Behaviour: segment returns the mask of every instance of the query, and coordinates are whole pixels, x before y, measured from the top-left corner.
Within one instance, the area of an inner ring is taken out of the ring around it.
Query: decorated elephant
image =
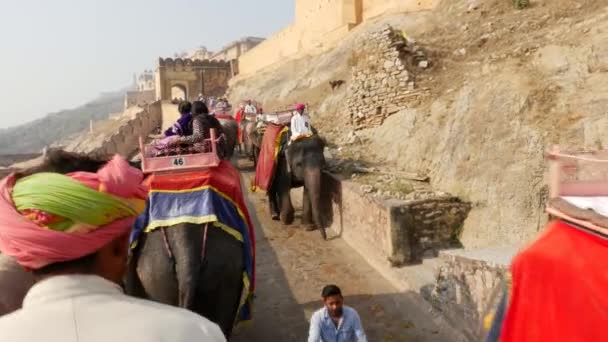
[[[308,230],[320,229],[323,238],[327,239],[321,211],[321,200],[322,170],[325,165],[324,152],[325,143],[319,136],[297,140],[286,147],[290,156],[290,173],[287,169],[287,160],[284,152],[280,153],[276,171],[268,193],[271,214],[274,220],[279,218],[283,224],[291,224],[294,219],[294,211],[290,196],[290,189],[294,188],[303,187],[302,214],[302,223],[306,225]]]
[[[325,165],[324,150],[326,142],[317,135],[295,140],[291,144],[287,144],[289,132],[287,127],[281,125],[269,124],[264,135],[259,162],[256,168],[256,174],[254,182],[255,188],[259,188],[267,191],[270,213],[273,220],[280,220],[284,224],[291,224],[294,220],[294,210],[289,192],[293,188],[303,187],[303,204],[302,223],[306,225],[308,230],[320,229],[322,237],[326,240],[325,223],[322,213],[322,170]],[[287,164],[286,151],[289,155],[289,169]]]
[[[250,311],[249,303],[253,294],[253,231],[242,196],[239,173],[230,163],[224,161],[217,167],[185,174],[173,174],[153,175],[147,180],[151,192],[146,211],[136,220],[132,237],[133,247],[125,286],[128,294],[191,310],[218,324],[226,336],[230,336],[235,322],[249,319]]]

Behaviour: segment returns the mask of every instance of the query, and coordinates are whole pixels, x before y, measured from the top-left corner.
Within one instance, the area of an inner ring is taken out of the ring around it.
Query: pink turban
[[[295,105],[295,110],[304,110],[306,106],[304,105],[306,104],[300,103]]]
[[[19,191],[19,202],[27,202],[34,210],[17,210],[15,189],[23,179],[17,181],[14,174],[0,181],[0,251],[14,258],[22,266],[31,269],[38,269],[54,263],[74,260],[96,252],[115,239],[129,232],[137,214],[143,211],[148,191],[143,184],[143,172],[131,167],[122,157],[116,156],[96,173],[77,172],[66,175],[69,179],[61,179],[58,174],[46,174],[60,180],[55,185],[49,180],[49,186],[33,186]],[[49,227],[62,219],[69,224],[57,229]],[[61,187],[67,185],[85,191],[61,191]],[[74,219],[68,215],[59,216],[58,212],[71,212],[80,219]],[[45,206],[53,208],[55,212],[42,210]],[[88,194],[90,201],[82,199],[83,194]],[[88,208],[89,212],[84,214],[80,207]],[[104,222],[97,226],[90,222]],[[40,205],[42,199],[46,205]]]

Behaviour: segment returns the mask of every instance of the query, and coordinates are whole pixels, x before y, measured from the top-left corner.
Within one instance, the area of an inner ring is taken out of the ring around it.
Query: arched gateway
[[[216,97],[224,95],[228,87],[228,81],[234,74],[235,69],[233,62],[202,60],[159,58],[155,77],[156,79],[156,100],[172,100],[177,93],[182,94],[184,99],[191,100],[195,100],[201,92],[206,96],[212,96]]]

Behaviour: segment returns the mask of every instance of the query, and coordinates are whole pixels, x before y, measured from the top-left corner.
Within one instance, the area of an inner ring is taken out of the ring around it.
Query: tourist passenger
[[[218,119],[211,115],[210,116],[209,110],[203,102],[195,101],[192,106],[192,113],[193,117],[192,122],[192,135],[182,137],[172,142],[173,145],[191,145],[204,144],[204,142],[210,138],[210,129],[215,129],[218,138],[223,134],[223,129]],[[219,142],[223,143],[224,139]],[[221,152],[221,149],[217,150]]]
[[[358,314],[353,308],[343,305],[344,300],[340,289],[335,285],[326,285],[322,291],[322,295],[324,307],[313,314],[310,323],[308,342],[322,342],[326,341],[339,342],[368,342]]]
[[[192,117],[191,113],[192,105],[190,102],[181,102],[178,107],[181,117],[168,129],[164,133],[165,137],[174,136],[184,136],[192,134],[191,123]]]
[[[0,251],[13,258],[23,267],[32,271],[36,282],[23,300],[23,308],[0,318],[0,341],[26,342],[33,341],[57,342],[62,341],[185,341],[226,341],[218,325],[189,311],[126,296],[119,285],[126,271],[130,230],[136,216],[144,210],[147,188],[142,186],[143,174],[138,170],[130,167],[125,160],[118,156],[96,172],[75,172],[66,174],[25,172],[21,175],[11,175],[0,182]],[[65,164],[52,166],[48,163],[36,168],[36,172],[71,168]],[[83,160],[80,165],[90,164]]]

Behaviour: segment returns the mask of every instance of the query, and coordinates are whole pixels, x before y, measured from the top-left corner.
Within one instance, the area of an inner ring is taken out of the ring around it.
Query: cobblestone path
[[[299,224],[298,214],[294,225],[285,227],[269,218],[265,196],[261,193],[249,194],[247,200],[250,214],[256,226],[257,260],[257,287],[253,321],[238,326],[231,340],[235,342],[258,342],[307,341],[308,322],[312,313],[322,306],[320,291],[325,284],[334,283],[342,288],[345,298],[345,304],[353,307],[359,312],[369,341],[453,341],[448,332],[441,329],[429,312],[429,305],[413,293],[399,293],[359,255],[342,240],[322,241],[319,232],[306,232]],[[243,184],[249,184],[249,174],[244,173]]]

